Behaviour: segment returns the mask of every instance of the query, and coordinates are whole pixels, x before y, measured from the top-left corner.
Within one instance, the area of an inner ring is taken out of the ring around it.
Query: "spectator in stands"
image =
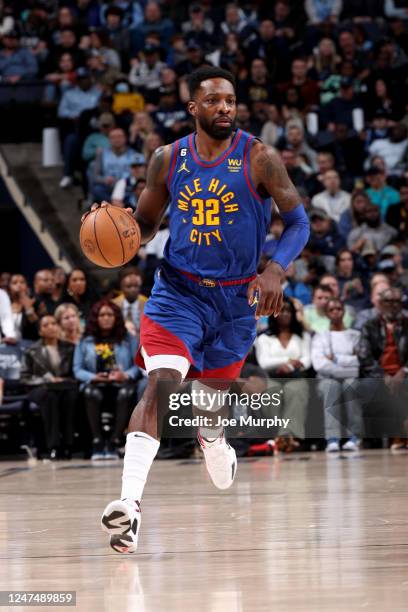
[[[371,289],[370,299],[371,303],[371,307],[361,310],[357,315],[356,319],[353,324],[353,328],[361,331],[361,330],[366,322],[372,320],[380,315],[380,304],[381,296],[384,291],[390,287],[389,281],[385,277],[374,284],[371,281],[370,285]]]
[[[129,127],[129,145],[138,152],[141,153],[143,150],[146,138],[150,132],[154,131],[154,123],[149,113],[142,111],[134,113],[132,122]]]
[[[356,189],[351,196],[350,205],[340,216],[338,224],[338,230],[342,237],[346,240],[353,228],[361,225],[365,220],[365,212],[367,205],[371,204],[370,199],[365,191],[361,189]]]
[[[341,290],[339,281],[336,274],[326,272],[321,275],[319,280],[319,284],[325,288],[329,288],[331,292],[331,297],[336,298],[343,301],[341,294]],[[345,309],[343,322],[346,328],[351,327],[355,316],[355,312],[354,308],[349,305],[345,305]]]
[[[333,124],[333,132],[322,132],[318,135],[317,139],[319,146],[329,150],[334,154],[336,162],[336,168],[342,176],[343,179],[354,184],[354,177],[363,175],[363,164],[365,159],[364,142],[358,136],[354,130],[349,128],[345,123],[339,121]]]
[[[398,240],[406,242],[408,239],[408,181],[406,178],[400,186],[399,191],[400,204],[390,206],[387,211],[386,218],[386,222],[398,231]]]
[[[9,291],[14,327],[15,337],[17,341],[24,340],[34,340],[38,339],[38,317],[34,308],[35,298],[30,297],[29,287],[26,278],[20,274],[15,274],[11,276]]]
[[[52,297],[55,289],[55,278],[53,272],[49,269],[43,269],[38,271],[37,271],[34,277],[34,287],[33,285],[35,301],[33,305],[35,311],[38,317],[41,317],[47,314],[53,315],[58,303],[59,302]]]
[[[303,439],[305,435],[304,431],[309,393],[307,382],[302,379],[311,365],[310,346],[311,341],[309,333],[305,332],[303,327],[297,320],[295,307],[290,299],[284,298],[282,309],[278,317],[269,316],[268,329],[255,340],[255,349],[257,361],[261,368],[268,372],[270,377],[280,379],[269,384],[269,391],[273,392],[277,389],[283,389],[284,404],[282,418],[290,418],[288,429],[280,428],[278,432],[278,437],[289,438],[288,443],[294,448],[299,445],[294,438]]]
[[[274,22],[270,19],[263,19],[260,23],[258,32],[254,31],[250,37],[247,55],[253,60],[257,58],[263,58],[266,62],[268,73],[274,81],[281,82],[286,79],[290,69],[290,53],[286,36],[278,36]]]
[[[295,279],[295,266],[293,261],[288,267],[285,272],[285,280],[282,285],[284,295],[288,298],[295,298],[299,300],[304,305],[311,303],[312,293],[311,287],[302,282]]]
[[[95,85],[102,89],[111,90],[120,79],[126,79],[125,75],[121,73],[119,69],[108,64],[104,55],[99,50],[92,50],[87,55],[86,66],[89,71],[91,78]]]
[[[124,23],[124,12],[120,6],[116,5],[112,5],[107,8],[104,15],[106,24],[103,30],[109,37],[111,43],[114,48],[119,54],[121,58],[122,65],[125,69],[127,66],[130,48],[130,34],[129,30]]]
[[[82,269],[74,268],[67,277],[66,292],[63,298],[63,302],[74,303],[77,307],[80,314],[81,323],[83,326],[90,313],[93,304],[97,298],[96,294],[89,285],[89,282],[86,274]]]
[[[340,55],[344,63],[347,62],[352,65],[355,76],[360,80],[364,80],[369,76],[370,70],[370,59],[368,56],[368,50],[358,45],[354,33],[347,29],[343,29],[339,34],[338,39],[338,44]]]
[[[144,157],[127,146],[126,132],[120,128],[115,128],[110,131],[109,135],[110,147],[98,151],[95,161],[93,180],[93,199],[98,202],[105,200],[109,201],[111,196],[112,190],[116,182],[122,178],[127,178],[130,174],[131,164],[137,161],[144,161]]]
[[[28,50],[20,46],[20,36],[16,30],[7,31],[3,36],[2,41],[4,47],[0,52],[0,76],[3,81],[10,83],[16,83],[22,80],[34,79],[38,71],[38,65],[35,56]]]
[[[89,50],[99,52],[103,57],[107,65],[121,70],[121,60],[118,52],[112,45],[108,32],[100,30],[95,30],[90,32],[89,41]]]
[[[141,290],[143,283],[143,278],[139,268],[125,268],[120,274],[120,286],[121,294],[112,301],[121,309],[127,331],[138,339],[140,330],[140,322],[143,315],[144,307],[147,298],[141,294]]]
[[[45,70],[48,72],[54,72],[58,66],[60,58],[64,53],[70,53],[73,57],[76,66],[83,66],[85,55],[83,50],[79,47],[76,32],[71,28],[65,28],[60,30],[58,42],[55,46],[52,47],[47,59]]]
[[[113,113],[102,113],[97,121],[98,131],[92,132],[86,139],[83,145],[82,152],[82,157],[85,162],[89,163],[95,160],[98,150],[106,149],[110,146],[109,133],[115,126],[115,119]]]
[[[261,140],[266,144],[271,146],[275,146],[276,142],[283,133],[283,129],[281,125],[281,118],[277,106],[274,104],[267,104],[267,119],[263,125],[260,136]]]
[[[402,294],[399,288],[390,287],[381,294],[379,305],[380,315],[366,322],[363,326],[361,332],[361,337],[357,352],[360,364],[360,376],[378,380],[374,387],[374,381],[369,381],[364,387],[371,397],[369,404],[371,421],[374,421],[373,416],[380,420],[381,430],[381,435],[378,426],[376,431],[368,433],[376,435],[398,436],[403,432],[402,437],[408,437],[408,419],[407,408],[408,402],[406,382],[407,377],[406,366],[408,362],[408,345],[406,341],[408,334],[408,319],[402,313]],[[396,440],[390,448],[399,448],[401,443]],[[379,402],[379,414],[374,413],[377,407],[375,402]]]
[[[326,308],[328,301],[333,295],[329,286],[324,284],[315,286],[313,289],[312,303],[305,306],[304,311],[304,321],[306,329],[316,333],[319,333],[325,331],[329,328],[330,323],[326,313]]]
[[[407,127],[402,123],[398,123],[391,128],[389,137],[382,139],[375,140],[369,147],[369,152],[371,156],[380,156],[384,159],[388,173],[392,174],[399,173],[401,170],[400,165],[406,153],[408,144],[408,140],[407,136],[408,132]]]
[[[225,10],[225,18],[222,22],[220,26],[221,33],[225,36],[229,33],[234,32],[240,34],[242,34],[248,24],[248,20],[246,16],[244,11],[235,3],[231,2],[226,5]]]
[[[143,155],[144,161],[147,166],[153,154],[156,149],[164,144],[162,137],[155,131],[148,134],[145,140],[143,151]]]
[[[340,248],[344,247],[344,240],[338,232],[336,225],[330,218],[325,210],[318,208],[310,210],[309,215],[311,226],[310,246],[313,250],[324,256],[335,256]]]
[[[329,23],[337,23],[339,17],[343,6],[342,0],[330,0],[323,2],[319,0],[306,0],[304,7],[310,24],[316,25],[316,26]]]
[[[146,184],[145,174],[146,170],[145,164],[132,164],[130,177],[118,180],[112,192],[111,203],[116,206],[123,207],[130,207],[134,210],[136,209],[137,203],[143,189]]]
[[[159,93],[159,103],[157,109],[152,114],[153,121],[155,122],[157,129],[162,136],[165,142],[171,142],[187,134],[191,131],[191,126],[186,108],[178,100],[177,89],[173,87],[160,87],[158,91]]]
[[[356,352],[361,333],[353,329],[346,329],[343,322],[344,312],[344,306],[338,298],[330,298],[327,303],[326,310],[330,325],[327,331],[315,334],[312,341],[311,356],[313,366],[319,379],[318,388],[320,393],[323,397],[325,424],[326,452],[339,452],[343,425],[349,439],[342,446],[342,450],[351,451],[358,451],[363,433],[362,412],[362,406],[355,389],[356,381],[359,375],[359,362]],[[342,408],[344,404],[346,421],[342,420]]]
[[[45,101],[49,103],[56,103],[60,98],[64,92],[74,86],[76,79],[75,60],[71,53],[64,53],[59,57],[58,68],[55,72],[46,74],[45,78],[50,84],[45,91]]]
[[[207,51],[211,51],[214,46],[214,24],[212,20],[207,17],[201,5],[199,4],[192,4],[189,8],[189,20],[182,23],[181,30],[188,43],[191,39]]]
[[[368,306],[368,300],[367,289],[362,278],[360,273],[356,271],[352,252],[346,248],[342,248],[336,255],[336,273],[340,289],[341,297],[342,302],[355,309],[355,311],[359,311]]]
[[[85,403],[93,440],[93,449],[92,460],[117,458],[117,450],[122,444],[122,437],[129,418],[134,398],[134,381],[139,377],[139,371],[134,362],[137,345],[137,339],[127,332],[120,308],[107,300],[101,300],[93,305],[83,339],[75,349],[74,364],[75,377],[81,382],[80,389],[84,391]],[[101,410],[104,399],[109,402],[110,408],[114,407],[114,424],[110,437],[105,446],[101,423]]]
[[[53,460],[62,457],[66,459],[71,458],[74,429],[74,416],[77,397],[77,386],[72,377],[72,363],[74,347],[71,343],[64,342],[59,340],[59,328],[55,318],[49,314],[41,318],[39,325],[39,331],[40,339],[24,352],[21,375],[21,381],[31,389],[29,398],[39,405],[43,421],[47,448],[49,453],[49,458]]]
[[[174,23],[169,19],[162,16],[162,11],[160,5],[156,2],[149,0],[145,6],[143,23],[137,26],[131,33],[132,53],[137,53],[143,46],[148,35],[153,32],[158,34],[161,45],[167,49],[169,46],[171,37],[174,31]]]
[[[321,115],[321,119],[322,127],[326,127],[329,131],[334,131],[336,122],[346,125],[349,129],[353,129],[353,110],[356,108],[361,107],[362,104],[359,98],[354,91],[354,80],[350,77],[342,77],[340,84],[340,89],[339,96],[334,98],[322,108]]]
[[[72,303],[62,303],[55,309],[55,317],[60,329],[59,339],[66,342],[70,342],[75,345],[79,343],[82,335],[82,327],[80,317],[80,312],[76,305]]]
[[[306,187],[307,175],[301,165],[301,161],[296,155],[292,147],[288,145],[280,151],[280,154],[289,176],[294,184],[298,187]]]
[[[318,193],[322,192],[324,190],[323,179],[324,174],[328,171],[335,169],[335,159],[333,154],[328,151],[317,152],[316,159],[317,167],[317,171],[313,173],[308,177],[306,185],[308,194],[312,197]]]
[[[314,51],[313,63],[316,74],[319,81],[323,81],[325,80],[338,71],[338,66],[340,62],[340,57],[337,55],[335,43],[331,38],[326,37],[321,39],[317,47]]]
[[[305,173],[310,174],[317,169],[317,157],[316,153],[308,144],[305,138],[305,134],[302,122],[295,119],[291,119],[286,123],[285,132],[285,136],[280,138],[277,144],[277,148],[281,148],[287,145],[292,148],[296,156],[302,160],[303,160]]]
[[[0,316],[1,338],[1,342],[8,344],[15,344],[17,340],[15,330],[12,311],[11,306],[10,299],[6,291],[0,288]]]
[[[388,136],[389,126],[389,113],[386,111],[381,109],[377,109],[372,119],[371,123],[365,133],[365,147],[367,151],[371,143],[378,139],[386,138]]]
[[[324,210],[331,219],[338,223],[342,214],[350,208],[350,204],[351,198],[349,193],[341,189],[339,173],[335,170],[327,170],[322,179],[325,190],[319,193],[312,198],[312,206]]]
[[[62,143],[64,162],[64,175],[60,183],[60,188],[67,188],[73,183],[73,173],[77,163],[77,158],[79,154],[80,141],[77,131],[77,126],[80,115],[85,110],[94,108],[97,106],[101,93],[101,91],[92,85],[89,73],[84,67],[77,70],[77,86],[65,91],[60,102],[58,109],[58,115],[60,122],[60,131]]]
[[[310,107],[318,103],[318,93],[319,91],[317,82],[308,76],[308,69],[306,60],[303,58],[296,58],[292,61],[291,72],[292,77],[290,81],[284,84],[279,88],[282,95],[290,89],[294,88],[302,100],[306,110]]]
[[[350,233],[347,240],[347,246],[355,253],[360,252],[366,242],[369,242],[377,251],[381,251],[397,234],[396,230],[381,220],[381,215],[379,207],[371,203],[366,206],[364,213],[364,222],[359,226],[353,229]]]
[[[366,180],[369,186],[366,190],[371,202],[380,208],[381,218],[385,220],[388,209],[392,205],[400,202],[400,200],[398,191],[386,183],[386,176],[384,171],[377,167],[370,167],[366,173]]]
[[[239,98],[250,106],[261,103],[265,103],[266,104],[272,102],[275,96],[274,89],[269,76],[265,60],[261,58],[255,58],[251,63],[249,76],[247,80],[240,84],[238,83],[238,94]]]

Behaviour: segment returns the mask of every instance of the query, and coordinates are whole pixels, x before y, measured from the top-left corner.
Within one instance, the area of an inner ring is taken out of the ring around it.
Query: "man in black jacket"
[[[360,364],[360,376],[366,379],[362,387],[370,418],[368,430],[376,437],[392,436],[408,438],[408,319],[402,313],[402,293],[399,288],[391,287],[382,292],[379,304],[380,315],[365,323],[362,329],[358,352]],[[390,448],[401,448],[404,443],[395,439]]]

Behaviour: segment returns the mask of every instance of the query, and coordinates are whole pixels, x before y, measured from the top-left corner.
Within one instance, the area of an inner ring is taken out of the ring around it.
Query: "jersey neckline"
[[[196,148],[196,132],[190,134],[189,139],[189,147],[193,156],[195,162],[200,165],[206,167],[213,167],[217,166],[221,163],[233,152],[237,145],[242,135],[242,129],[237,129],[234,136],[232,141],[230,147],[220,155],[214,160],[208,161],[201,159]]]

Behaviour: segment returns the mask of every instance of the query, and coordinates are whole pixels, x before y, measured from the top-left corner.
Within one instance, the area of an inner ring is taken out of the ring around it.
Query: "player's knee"
[[[181,372],[175,369],[165,368],[159,368],[152,371],[148,373],[148,386],[151,385],[151,386],[156,385],[161,381],[168,381],[177,383],[181,383],[182,379],[182,375]]]

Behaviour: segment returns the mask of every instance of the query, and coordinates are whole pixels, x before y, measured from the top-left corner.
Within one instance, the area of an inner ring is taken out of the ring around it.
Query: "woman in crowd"
[[[39,331],[40,339],[27,349],[23,356],[21,376],[21,381],[31,389],[29,397],[39,406],[43,420],[45,432],[45,437],[50,459],[54,460],[60,457],[70,458],[73,443],[74,421],[74,414],[77,397],[77,385],[72,376],[72,365],[74,348],[73,344],[59,340],[59,327],[54,316],[46,315],[39,321]]]
[[[84,390],[85,403],[93,440],[92,460],[117,458],[117,448],[122,445],[122,437],[129,418],[135,393],[135,381],[140,373],[134,362],[137,346],[136,338],[127,332],[120,308],[110,301],[104,299],[94,304],[89,317],[84,337],[75,349],[74,366],[75,377],[81,382],[81,389]],[[108,400],[110,407],[115,407],[114,422],[110,437],[105,447],[101,422],[101,410],[104,400]]]
[[[38,317],[33,306],[35,299],[30,296],[28,284],[25,278],[22,274],[13,274],[10,281],[9,292],[15,331],[15,337],[17,341],[22,340],[34,340],[38,339]]]
[[[368,288],[364,285],[360,274],[355,271],[353,253],[349,250],[345,248],[339,251],[336,256],[336,274],[339,286],[341,299],[344,303],[353,308],[357,312],[369,306]]]
[[[326,37],[321,39],[314,53],[314,59],[313,63],[317,78],[319,81],[323,80],[336,73],[340,62],[340,58],[337,54],[335,44],[332,39]]]
[[[54,314],[60,329],[60,339],[75,345],[79,343],[82,333],[79,309],[72,303],[63,303],[58,306]]]
[[[361,405],[354,387],[359,374],[359,363],[357,355],[357,347],[361,332],[353,329],[346,329],[343,323],[344,307],[340,300],[336,298],[330,298],[327,303],[326,310],[330,323],[330,330],[314,335],[312,343],[312,363],[320,380],[318,387],[324,403],[326,448],[327,452],[340,452],[340,440],[342,436],[342,404],[339,400],[343,399],[347,421],[346,426],[347,442],[342,446],[343,450],[354,451],[358,450],[362,433],[362,418]]]
[[[278,432],[277,446],[284,449],[288,452],[299,446],[295,438],[303,439],[305,435],[306,410],[309,393],[307,381],[301,379],[306,376],[311,365],[310,348],[311,341],[309,333],[304,331],[302,324],[297,319],[295,306],[291,300],[285,297],[282,309],[278,317],[269,316],[268,329],[255,340],[255,350],[258,363],[263,369],[267,371],[270,377],[285,380],[271,381],[269,388],[271,393],[283,388],[284,392],[282,394],[284,405],[281,417],[291,419],[287,430],[280,428]]]
[[[81,322],[83,325],[89,315],[93,303],[96,301],[97,297],[89,287],[87,276],[83,270],[76,268],[70,272],[67,279],[66,294],[63,301],[65,302],[74,303],[78,308],[80,315]]]
[[[121,68],[121,63],[120,56],[116,49],[113,48],[109,35],[109,33],[102,30],[101,29],[97,30],[94,29],[86,39],[87,39],[82,46],[89,49],[98,51],[102,56],[107,65],[120,70]]]
[[[48,83],[45,89],[45,101],[49,103],[56,103],[65,91],[71,88],[75,85],[76,79],[75,61],[73,55],[68,52],[61,54],[58,63],[58,70],[55,71],[46,75],[45,79]]]

